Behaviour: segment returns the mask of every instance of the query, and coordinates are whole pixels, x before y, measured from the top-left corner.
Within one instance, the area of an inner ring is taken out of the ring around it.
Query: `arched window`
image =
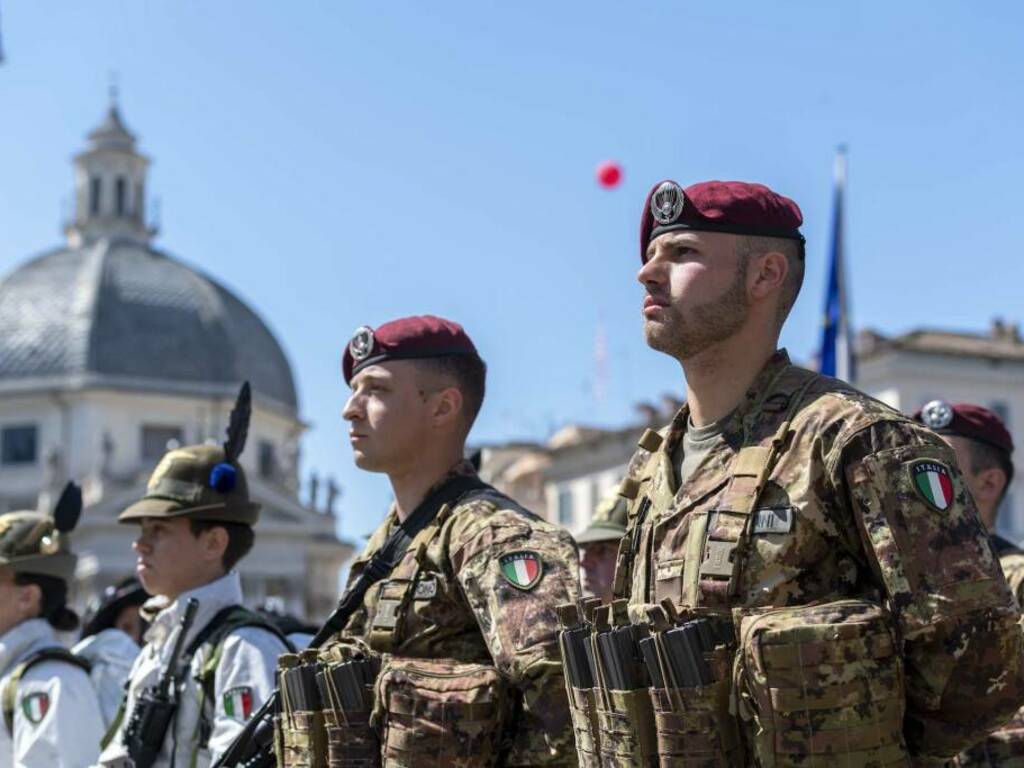
[[[89,211],[90,215],[98,215],[100,210],[101,179],[97,176],[90,177],[89,202]]]
[[[126,209],[127,195],[126,182],[125,178],[120,176],[116,178],[115,187],[115,207],[116,215],[121,216],[125,215]]]

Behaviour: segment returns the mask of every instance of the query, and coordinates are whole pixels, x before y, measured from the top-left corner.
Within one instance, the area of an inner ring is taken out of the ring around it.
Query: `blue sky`
[[[0,0],[0,21],[7,60],[0,72],[0,271],[59,241],[60,204],[71,193],[70,157],[103,114],[110,71],[119,75],[123,114],[154,161],[149,189],[162,200],[161,247],[213,275],[258,309],[285,345],[295,369],[304,417],[313,425],[304,443],[304,470],[335,474],[346,489],[340,504],[344,534],[356,539],[374,527],[390,497],[385,479],[355,471],[340,414],[346,391],[338,370],[341,350],[355,327],[413,313],[435,312],[464,322],[491,367],[490,392],[473,439],[544,438],[564,423],[622,424],[632,419],[634,403],[684,389],[677,365],[642,344],[636,237],[639,210],[649,184],[669,176],[685,183],[708,178],[759,180],[794,198],[803,208],[809,256],[805,288],[782,338],[795,357],[807,359],[816,348],[824,285],[833,151],[841,141],[850,145],[848,239],[854,324],[896,333],[921,325],[982,330],[996,314],[1022,321],[1021,180],[1024,176],[1024,4],[1008,2],[653,2],[524,3],[152,2]],[[623,163],[625,180],[614,192],[596,186],[593,168],[607,158]],[[595,397],[595,335],[603,325],[608,347],[605,397]]]

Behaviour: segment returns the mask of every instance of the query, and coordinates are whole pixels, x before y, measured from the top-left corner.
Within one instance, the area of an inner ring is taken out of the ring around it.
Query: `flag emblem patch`
[[[36,692],[25,696],[22,700],[22,709],[25,716],[33,725],[40,723],[46,715],[50,706],[50,702],[48,694],[44,692]]]
[[[244,722],[248,720],[252,713],[253,707],[253,699],[251,687],[245,686],[239,686],[226,691],[223,696],[224,708],[225,714],[229,717],[236,720]]]
[[[928,505],[939,511],[945,511],[951,506],[953,499],[953,485],[949,469],[943,464],[929,460],[923,460],[912,463],[909,470],[914,489]]]
[[[519,589],[527,591],[533,589],[540,580],[543,572],[543,566],[541,558],[537,552],[529,551],[520,551],[502,555],[499,560],[499,567],[504,578],[513,586]]]

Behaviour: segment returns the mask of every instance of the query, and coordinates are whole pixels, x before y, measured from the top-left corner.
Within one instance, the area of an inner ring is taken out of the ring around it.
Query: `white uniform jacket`
[[[128,634],[117,628],[109,628],[83,639],[72,648],[73,653],[89,662],[91,666],[90,676],[99,701],[104,727],[109,727],[116,714],[124,695],[125,685],[129,677],[134,661],[140,650],[139,646]]]
[[[0,723],[0,768],[78,768],[91,765],[97,758],[104,728],[100,717],[98,700],[89,677],[84,670],[67,662],[49,660],[39,662],[26,671],[17,685],[13,717],[13,739],[4,723]],[[61,646],[52,627],[44,619],[30,619],[15,626],[0,637],[0,691],[5,689],[10,676],[19,663],[39,649]]]
[[[213,728],[208,743],[202,744],[200,714],[202,691],[198,679],[203,666],[215,648],[210,642],[202,646],[189,662],[189,671],[178,692],[178,708],[156,763],[157,768],[206,768],[225,751],[251,714],[263,703],[273,689],[277,658],[286,648],[276,636],[261,628],[243,627],[229,634],[223,642],[222,653],[214,678],[214,698],[203,707]],[[194,596],[199,604],[195,619],[184,643],[185,648],[222,608],[243,603],[240,577],[233,571],[223,577],[182,595],[168,605],[166,598],[155,597],[142,606],[146,613],[159,610],[144,638],[146,642],[132,667],[124,716],[100,758],[100,766],[129,766],[122,737],[139,694],[157,682],[172,652],[187,601]]]

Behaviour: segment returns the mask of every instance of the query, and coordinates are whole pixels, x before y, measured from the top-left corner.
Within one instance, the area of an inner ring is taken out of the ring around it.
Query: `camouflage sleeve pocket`
[[[847,468],[846,474],[855,515],[870,556],[874,561],[895,608],[915,607],[928,613],[934,607],[954,601],[960,611],[992,605],[993,590],[981,585],[998,577],[998,565],[977,515],[974,503],[963,482],[951,449],[943,445],[926,444],[897,447],[873,453]],[[971,596],[983,598],[980,603]]]

